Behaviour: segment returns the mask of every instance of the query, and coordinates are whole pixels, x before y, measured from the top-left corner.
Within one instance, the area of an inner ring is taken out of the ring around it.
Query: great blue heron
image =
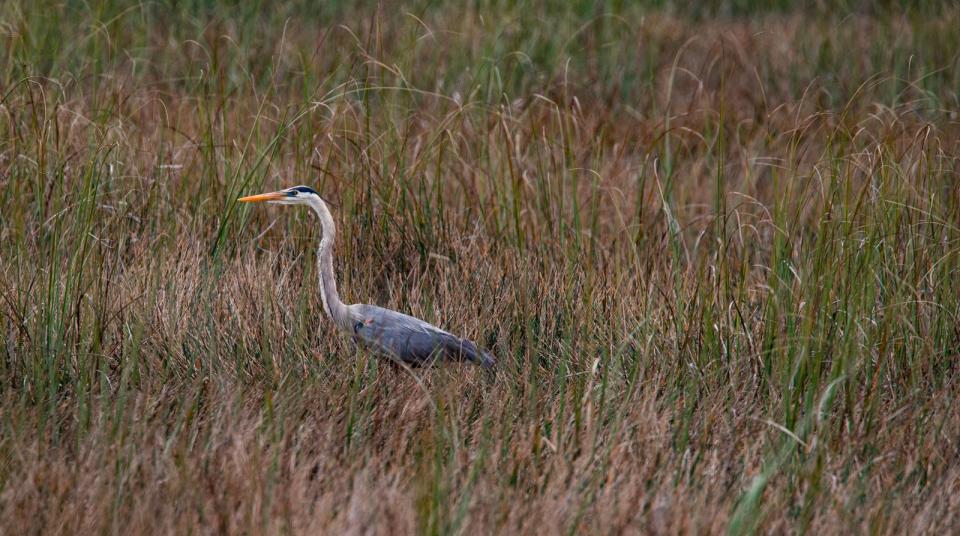
[[[325,312],[337,327],[351,334],[356,341],[364,343],[392,361],[414,366],[428,364],[437,358],[458,361],[467,360],[489,369],[496,362],[491,354],[481,350],[471,341],[457,337],[426,322],[411,316],[377,306],[365,304],[346,305],[339,298],[333,267],[333,252],[336,230],[333,218],[323,198],[314,190],[305,186],[296,186],[284,190],[239,198],[240,202],[264,202],[288,205],[308,205],[317,213],[321,224],[321,238],[317,256],[321,296]]]

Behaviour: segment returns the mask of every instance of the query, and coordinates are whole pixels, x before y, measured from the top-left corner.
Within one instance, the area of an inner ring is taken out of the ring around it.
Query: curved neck
[[[318,250],[317,257],[321,295],[324,308],[326,313],[336,325],[344,329],[350,329],[351,325],[349,313],[346,306],[340,299],[338,292],[333,266],[333,252],[336,230],[333,218],[326,204],[316,196],[310,196],[310,204],[320,219],[322,236]]]

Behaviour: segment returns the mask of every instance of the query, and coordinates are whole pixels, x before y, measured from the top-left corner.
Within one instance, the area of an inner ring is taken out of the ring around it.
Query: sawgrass
[[[240,3],[1,3],[0,12],[0,518],[9,533],[295,533],[677,532],[946,533],[960,525],[960,412],[956,411],[960,349],[960,124],[960,10],[948,3],[856,3],[799,11],[782,2],[718,1],[695,8],[664,2],[480,2],[470,4]],[[311,185],[332,201],[339,228],[336,265],[344,301],[373,303],[413,314],[487,346],[499,358],[494,378],[466,365],[398,372],[354,345],[322,316],[314,259],[319,230],[312,214],[300,208],[237,205],[237,196],[299,184]]]

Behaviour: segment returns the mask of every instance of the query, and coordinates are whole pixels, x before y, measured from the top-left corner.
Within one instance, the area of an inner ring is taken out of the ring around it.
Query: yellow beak
[[[238,198],[238,202],[259,202],[275,200],[281,199],[287,197],[285,193],[281,192],[272,192],[261,194]]]

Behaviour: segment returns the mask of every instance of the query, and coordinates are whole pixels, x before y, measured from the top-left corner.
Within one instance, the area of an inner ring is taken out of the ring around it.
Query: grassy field
[[[0,534],[297,533],[805,533],[940,534],[960,530],[960,23],[960,7],[951,2],[828,2],[800,10],[783,1],[718,0],[694,9],[670,2],[505,1],[217,4],[205,2],[0,2]],[[339,228],[336,265],[344,301],[374,303],[422,317],[490,348],[499,360],[493,378],[468,365],[399,372],[353,344],[324,318],[314,260],[320,229],[306,208],[237,205],[236,197],[299,184],[311,185],[332,201]]]

